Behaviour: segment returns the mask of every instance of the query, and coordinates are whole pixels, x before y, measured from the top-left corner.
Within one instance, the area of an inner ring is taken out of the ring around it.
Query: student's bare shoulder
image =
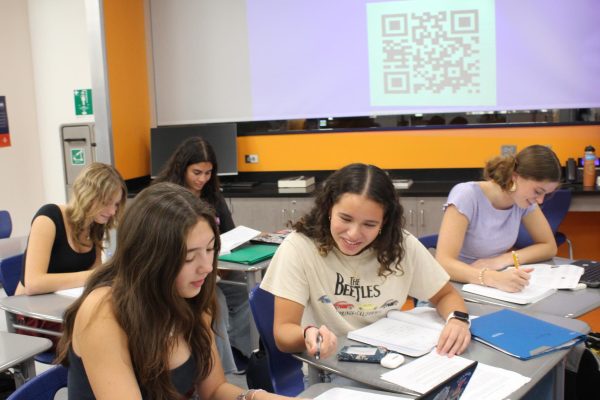
[[[106,286],[94,289],[85,299],[79,308],[78,315],[84,321],[90,321],[91,319],[102,318],[107,318],[114,319],[114,314],[112,304],[112,291],[111,287]]]

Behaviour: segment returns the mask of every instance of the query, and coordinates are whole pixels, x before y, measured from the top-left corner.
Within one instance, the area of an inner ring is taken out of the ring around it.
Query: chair
[[[20,254],[3,259],[0,259],[0,280],[7,296],[12,296],[14,295],[20,279],[24,254]],[[34,357],[36,361],[46,364],[52,364],[55,356],[54,351],[47,351],[37,355]]]
[[[14,391],[6,400],[53,400],[57,392],[62,388],[67,387],[67,383],[68,369],[61,365],[57,365],[34,377]]]
[[[0,210],[0,239],[9,238],[12,232],[12,223],[11,219],[10,214],[8,211],[4,210]]]
[[[250,307],[262,342],[266,350],[271,380],[275,393],[282,395],[294,397],[304,390],[303,374],[301,370],[302,364],[299,360],[293,358],[290,354],[281,352],[276,346],[273,331],[274,309],[274,296],[270,293],[262,289],[258,285],[250,292],[249,299]]]
[[[438,236],[438,234],[434,234],[430,235],[424,236],[418,238],[421,243],[428,249],[433,248],[434,250],[437,246]]]
[[[24,254],[18,254],[4,259],[0,259],[0,279],[7,296],[13,296],[16,290],[19,281],[22,268],[23,258]]]
[[[559,246],[566,242],[568,244],[569,258],[573,260],[573,249],[571,241],[566,236],[564,233],[558,231],[559,226],[564,219],[570,206],[571,200],[571,191],[566,189],[558,190],[546,198],[542,205],[540,206],[541,210],[547,219],[554,235],[557,246]],[[524,248],[534,243],[531,237],[523,225],[521,225],[517,239],[514,247],[517,249]]]

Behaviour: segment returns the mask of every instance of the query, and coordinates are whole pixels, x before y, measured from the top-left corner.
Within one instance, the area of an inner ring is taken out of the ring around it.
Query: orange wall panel
[[[150,133],[150,108],[146,54],[144,0],[104,0],[104,17],[106,41],[106,54],[108,70],[108,81],[110,97],[115,166],[121,173],[125,179],[129,179],[149,175]]]
[[[591,143],[600,149],[600,126],[561,126],[484,128],[358,132],[348,132],[305,134],[244,136],[238,138],[238,167],[241,172],[283,171],[304,170],[333,170],[352,162],[362,162],[375,164],[386,169],[445,168],[481,168],[487,159],[500,153],[500,146],[504,144],[514,144],[520,149],[531,144],[544,144],[551,145],[563,163],[569,157],[582,156],[584,147]],[[247,154],[258,154],[260,163],[246,164],[243,157]]]

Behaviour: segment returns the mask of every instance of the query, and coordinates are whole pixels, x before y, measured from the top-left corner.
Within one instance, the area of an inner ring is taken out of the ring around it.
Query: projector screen
[[[399,0],[391,1],[306,0],[298,1],[266,0],[229,1],[201,0],[150,0],[150,7],[157,118],[160,125],[213,122],[270,120],[453,112],[592,108],[600,107],[600,5],[597,0]]]

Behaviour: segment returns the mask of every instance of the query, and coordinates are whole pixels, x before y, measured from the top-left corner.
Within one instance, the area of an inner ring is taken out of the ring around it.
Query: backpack
[[[274,393],[274,389],[271,380],[269,368],[268,356],[261,339],[259,342],[259,349],[255,351],[250,355],[246,371],[246,378],[248,389],[262,389],[272,393]]]

